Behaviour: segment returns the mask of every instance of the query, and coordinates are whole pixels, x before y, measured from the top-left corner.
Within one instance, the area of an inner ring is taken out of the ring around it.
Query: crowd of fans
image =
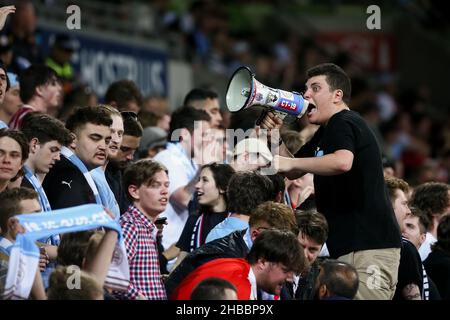
[[[79,208],[81,215],[86,204],[100,204],[107,213],[108,225],[64,233],[57,232],[35,242],[40,249],[36,272],[26,269],[32,280],[25,298],[42,299],[277,299],[323,300],[378,299],[377,288],[365,291],[368,271],[360,271],[356,262],[335,254],[335,246],[327,247],[328,234],[335,236],[336,219],[328,219],[316,206],[317,175],[309,173],[294,178],[278,173],[264,175],[260,169],[269,166],[276,155],[273,148],[254,131],[242,139],[228,139],[225,129],[253,129],[264,108],[256,107],[230,115],[220,106],[218,94],[210,89],[196,88],[186,93],[183,105],[171,112],[166,99],[159,97],[143,97],[136,83],[121,78],[110,85],[104,97],[98,97],[81,84],[70,64],[70,56],[77,48],[76,41],[67,35],[56,35],[53,49],[48,57],[44,58],[35,37],[36,19],[32,1],[19,1],[15,8],[0,8],[0,18],[10,17],[0,36],[0,263],[0,295],[6,299],[17,295],[7,280],[15,267],[10,263],[11,253],[19,249],[29,232],[20,222],[20,214],[32,214],[43,221],[58,209]],[[398,93],[395,79],[387,77],[376,91],[365,81],[361,71],[353,70],[351,61],[343,59],[339,63],[352,79],[353,88],[351,109],[360,113],[373,132],[384,158],[379,164],[386,180],[376,187],[384,192],[372,196],[390,200],[389,217],[401,247],[398,270],[384,276],[396,283],[391,296],[395,300],[424,299],[450,299],[450,185],[450,134],[443,118],[431,112],[429,92],[426,85],[405,96]],[[229,33],[226,15],[208,2],[195,2],[186,17],[168,21],[163,28],[179,28],[192,46],[190,61],[202,63],[218,73],[227,74],[238,65],[252,65],[262,83],[298,91],[309,77],[303,76],[305,70],[325,61],[336,61],[318,47],[289,34],[269,52]],[[281,128],[282,145],[295,155],[317,131],[319,126],[310,124],[305,117],[294,121],[286,121]],[[112,285],[111,276],[114,264],[125,264],[125,286]],[[73,268],[78,268],[81,288],[67,286]]]

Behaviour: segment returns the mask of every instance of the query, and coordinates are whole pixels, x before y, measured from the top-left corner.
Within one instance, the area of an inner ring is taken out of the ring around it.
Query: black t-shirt
[[[400,253],[400,261],[398,273],[398,281],[394,297],[392,298],[395,300],[404,300],[404,297],[402,296],[402,292],[405,287],[410,284],[414,284],[419,287],[419,291],[422,296],[423,290],[423,268],[419,253],[413,244],[409,241],[403,238],[402,241],[402,245]]]
[[[327,125],[319,128],[310,141],[301,148],[295,157],[312,157],[330,154],[338,150],[344,149],[353,153],[354,157],[351,170],[345,173],[331,176],[314,175],[315,197],[317,210],[325,215],[329,224],[329,233],[327,244],[331,257],[336,258],[354,251],[389,248],[400,248],[401,237],[384,180],[380,151],[374,135],[365,122],[356,112],[345,110],[333,115]]]
[[[61,160],[56,163],[46,176],[42,184],[42,186],[46,194],[52,209],[58,209],[71,207],[91,203],[96,203],[96,200],[92,190],[82,172],[77,167],[64,157],[62,155]]]
[[[449,300],[450,298],[450,254],[449,254],[437,249],[434,249],[423,263],[426,269],[428,276],[432,279],[438,290],[441,298],[444,300]]]
[[[201,215],[190,215],[184,227],[181,235],[177,243],[177,247],[186,252],[191,252],[199,247],[198,242],[200,246],[204,244],[207,236],[214,227],[221,222],[228,216],[228,212],[224,212],[218,213],[209,212]]]

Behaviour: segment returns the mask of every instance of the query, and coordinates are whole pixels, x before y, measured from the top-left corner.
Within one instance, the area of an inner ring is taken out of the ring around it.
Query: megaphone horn
[[[226,94],[226,103],[227,107],[230,112],[237,112],[254,105],[262,105],[270,108],[282,119],[288,114],[300,118],[304,115],[308,107],[308,101],[304,99],[301,94],[272,88],[265,85],[256,80],[254,75],[248,67],[242,66],[234,72],[229,82]]]

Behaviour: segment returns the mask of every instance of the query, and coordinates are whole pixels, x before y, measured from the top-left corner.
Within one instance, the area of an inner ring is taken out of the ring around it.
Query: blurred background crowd
[[[142,1],[76,1],[79,11],[79,28],[69,29],[75,11],[65,11],[73,2],[65,0],[17,1],[17,10],[0,35],[0,57],[10,71],[17,73],[31,64],[42,62],[53,68],[63,80],[64,98],[57,110],[58,118],[65,120],[74,106],[93,105],[104,100],[107,86],[123,77],[135,82],[144,96],[138,110],[147,116],[142,125],[155,125],[157,121],[151,115],[167,125],[171,112],[181,105],[184,96],[192,87],[207,87],[219,92],[225,129],[231,126],[224,102],[227,81],[234,70],[241,65],[249,66],[260,82],[273,87],[302,92],[306,69],[321,62],[333,62],[341,66],[351,77],[353,86],[351,108],[361,113],[375,131],[387,162],[392,163],[398,175],[414,185],[429,181],[449,182],[450,158],[450,130],[446,125],[449,119],[447,92],[448,75],[444,71],[450,69],[448,6],[438,1],[379,1],[381,29],[369,30],[366,23],[371,14],[366,11],[371,1],[273,1],[255,0],[247,2],[203,0],[188,1],[168,0]],[[293,123],[295,129],[302,129],[304,123]],[[11,1],[0,1],[1,6]]]

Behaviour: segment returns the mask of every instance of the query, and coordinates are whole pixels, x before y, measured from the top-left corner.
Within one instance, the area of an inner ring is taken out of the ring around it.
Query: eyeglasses
[[[129,118],[136,120],[138,119],[138,115],[135,112],[131,111],[123,111],[121,112],[120,112],[122,116],[122,117],[125,121],[125,119],[131,119]]]

